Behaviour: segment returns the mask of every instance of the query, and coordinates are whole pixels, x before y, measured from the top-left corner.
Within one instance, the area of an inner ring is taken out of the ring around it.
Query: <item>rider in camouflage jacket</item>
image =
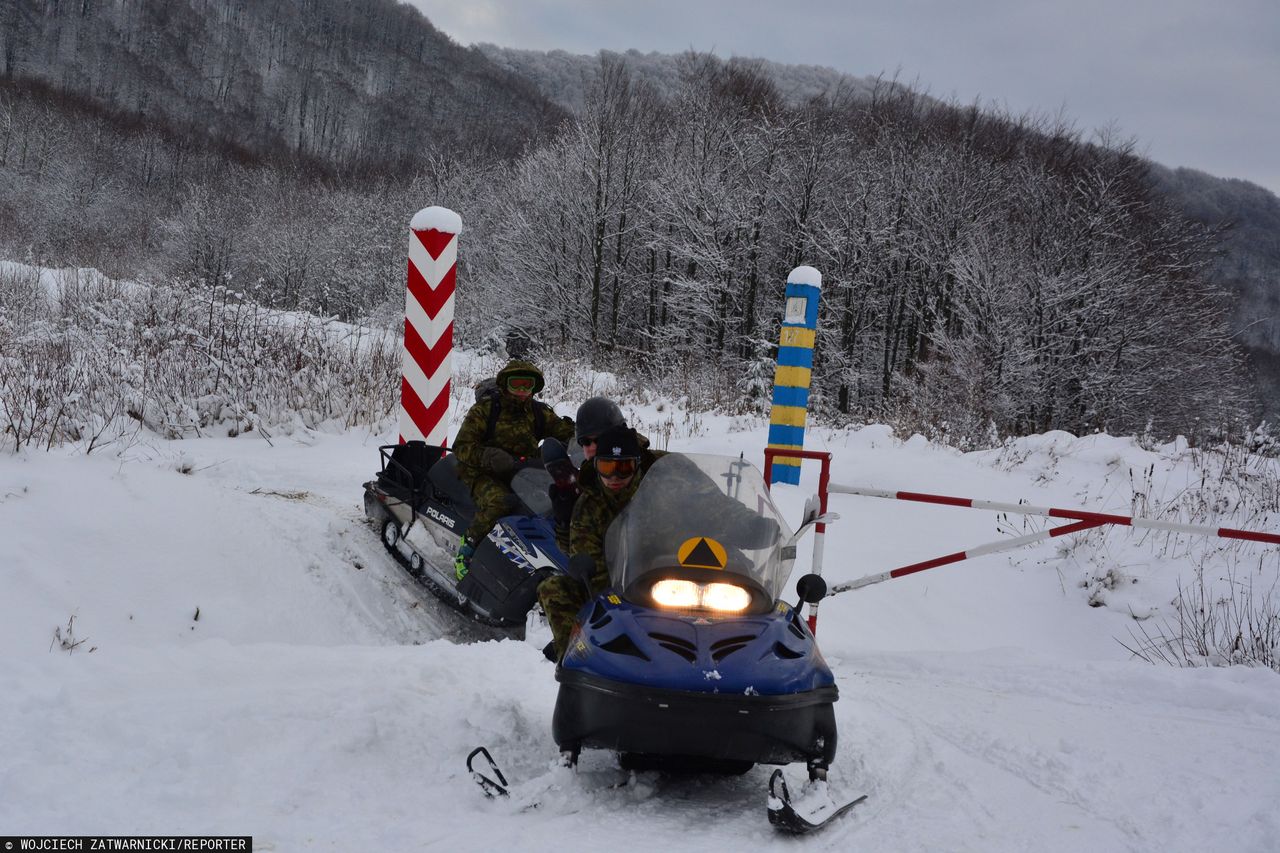
[[[538,596],[552,631],[557,661],[564,656],[577,613],[589,599],[609,586],[609,569],[604,552],[604,538],[609,526],[635,494],[646,470],[665,453],[649,450],[632,429],[620,426],[600,435],[596,459],[635,458],[638,462],[635,474],[619,488],[610,488],[595,470],[595,460],[585,463],[580,473],[581,494],[574,505],[569,538],[569,558],[580,553],[591,555],[595,562],[595,569],[587,587],[570,575],[555,575],[542,582],[538,589]]]
[[[458,476],[471,490],[477,512],[466,532],[462,548],[467,559],[475,545],[489,530],[498,518],[510,511],[512,496],[510,482],[520,460],[527,458],[540,459],[539,444],[542,439],[552,436],[566,443],[575,435],[572,419],[557,416],[551,407],[532,398],[545,384],[543,373],[528,361],[512,360],[497,375],[496,388],[484,395],[467,413],[455,440],[453,452],[458,459]],[[532,377],[530,392],[521,394],[513,391],[510,385],[512,377]],[[492,418],[495,404],[499,409],[496,421]]]

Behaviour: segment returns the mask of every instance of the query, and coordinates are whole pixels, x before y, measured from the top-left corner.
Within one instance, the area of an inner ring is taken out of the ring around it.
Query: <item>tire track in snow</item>
[[[1003,848],[1013,840],[1038,850],[1076,850],[1091,847],[1112,850],[1147,850],[1159,845],[1136,819],[1110,809],[1109,780],[1123,775],[1121,766],[1092,746],[1074,749],[1061,738],[1057,749],[1038,746],[1036,742],[1061,729],[1088,732],[1107,711],[1096,706],[1063,707],[1040,696],[990,690],[980,684],[941,680],[932,672],[910,673],[920,678],[901,678],[884,671],[840,678],[845,683],[862,683],[859,715],[867,718],[868,760],[881,778],[897,757],[903,774],[886,783],[880,796],[889,801],[873,825],[877,834],[897,827],[922,841],[921,850],[940,844],[948,850]],[[994,727],[1011,719],[1034,720],[1046,716],[1054,718],[1043,732]],[[948,832],[931,841],[923,829],[943,813],[949,817],[939,825]],[[963,837],[973,842],[956,841],[957,824],[963,824]],[[1011,714],[1010,702],[1031,705]]]
[[[265,522],[277,528],[277,534],[295,545],[321,583],[346,602],[365,624],[395,643],[421,643],[440,638],[462,643],[512,638],[514,632],[482,625],[446,605],[406,574],[386,550],[378,534],[358,506],[304,490],[258,489],[245,493],[287,503],[295,511],[310,513],[324,527],[324,536],[316,542],[308,535],[315,525],[293,526],[276,521],[282,514],[266,513]]]

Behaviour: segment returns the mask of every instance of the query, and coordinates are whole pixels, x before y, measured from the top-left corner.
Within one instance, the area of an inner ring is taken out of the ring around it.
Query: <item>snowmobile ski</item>
[[[826,792],[825,782],[814,783],[821,786],[822,792],[815,792],[798,802],[793,802],[782,769],[774,770],[769,782],[768,817],[771,824],[780,831],[792,834],[805,834],[819,830],[867,799],[865,794],[841,804],[835,803]]]
[[[473,780],[479,785],[488,798],[494,798],[498,796],[509,797],[509,782],[485,746],[479,746],[468,755],[466,761],[467,768]],[[497,777],[496,781],[473,767],[473,761],[477,755],[483,756],[488,765],[488,771]]]
[[[486,747],[478,746],[467,755],[467,770],[488,799],[501,799],[509,803],[512,810],[525,812],[540,808],[548,798],[564,800],[563,794],[558,799],[553,793],[569,788],[586,792],[622,789],[636,785],[636,774],[632,771],[594,767],[584,771],[579,770],[576,754],[571,751],[562,751],[559,756],[548,764],[548,771],[523,781],[510,782]],[[476,757],[481,756],[488,766],[477,766]],[[576,794],[568,798],[575,801],[581,797]]]

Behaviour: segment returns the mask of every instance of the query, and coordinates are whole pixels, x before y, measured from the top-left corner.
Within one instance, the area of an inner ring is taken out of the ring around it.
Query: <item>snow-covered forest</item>
[[[481,52],[499,66],[534,82],[540,92],[572,113],[580,113],[586,106],[590,85],[598,73],[601,60],[625,63],[637,82],[653,89],[660,97],[673,98],[682,87],[684,57],[678,54],[644,53],[633,49],[622,53],[603,50],[594,55],[573,54],[560,50],[543,51],[504,47],[486,43],[477,45]],[[881,81],[873,76],[855,77],[827,67],[774,62],[766,59],[744,60],[752,67],[767,74],[788,106],[801,106],[809,100],[870,95]]]
[[[814,378],[814,413],[833,422],[884,420],[973,447],[1001,436],[1054,428],[1216,438],[1240,434],[1262,417],[1269,370],[1269,300],[1241,297],[1268,269],[1268,249],[1247,266],[1225,267],[1217,218],[1203,203],[1190,221],[1123,139],[1093,139],[1060,121],[941,103],[888,80],[835,89],[796,105],[762,64],[690,54],[673,63],[679,78],[659,91],[631,71],[624,56],[605,54],[584,86],[583,110],[555,126],[533,90],[520,90],[508,71],[476,72],[483,54],[458,50],[411,10],[373,1],[366,16],[327,1],[298,17],[203,3],[191,6],[195,42],[142,40],[160,11],[147,3],[88,9],[77,19],[66,5],[22,2],[9,9],[8,74],[0,88],[0,242],[10,258],[47,266],[95,267],[113,276],[198,289],[222,288],[268,307],[378,322],[396,320],[408,217],[427,201],[450,205],[465,217],[458,329],[648,377],[678,376],[714,404],[761,410],[786,271],[802,262],[819,267],[827,283]],[[474,99],[493,86],[528,105],[528,121],[431,97],[426,82],[395,76],[415,50],[470,81],[457,90]],[[409,156],[404,113],[368,137],[353,134],[402,82],[447,112],[425,112],[417,124],[428,143]],[[173,73],[151,102],[126,56],[155,69],[191,62],[209,72],[189,91]],[[165,111],[207,109],[221,118],[215,135]],[[443,144],[471,122],[489,122],[462,147]],[[500,125],[518,148],[489,145],[483,136]],[[350,88],[362,67],[373,103]],[[122,36],[107,48],[101,32]]]
[[[815,369],[815,411],[821,416],[896,421],[935,435],[943,419],[957,442],[1054,428],[1215,435],[1237,434],[1250,413],[1238,349],[1229,338],[1227,298],[1204,273],[1211,246],[1209,234],[1183,221],[1144,182],[1144,164],[1120,149],[1085,144],[1074,134],[946,108],[921,107],[907,92],[824,111],[791,113],[775,104],[768,82],[746,70],[692,61],[685,95],[672,105],[655,104],[619,65],[605,68],[587,112],[549,143],[512,162],[465,163],[441,156],[411,182],[353,186],[189,152],[148,131],[92,122],[100,159],[77,160],[82,117],[10,91],[7,175],[14,195],[44,200],[8,214],[10,252],[77,258],[106,270],[132,269],[188,289],[227,288],[266,305],[355,319],[396,317],[408,217],[417,199],[466,201],[459,327],[466,335],[488,331],[622,370],[691,377],[720,390],[715,404],[762,406],[786,271],[802,261],[819,266],[828,282]]]
[[[266,309],[222,288],[196,290],[113,281],[92,270],[47,271],[0,261],[0,406],[5,448],[16,450],[72,444],[85,452],[133,445],[141,435],[168,438],[249,431],[337,422],[346,427],[378,423],[396,407],[402,342],[385,330],[354,327],[313,316]]]

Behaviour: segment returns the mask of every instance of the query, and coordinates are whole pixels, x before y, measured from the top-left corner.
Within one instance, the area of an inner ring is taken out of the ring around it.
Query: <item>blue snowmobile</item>
[[[554,439],[545,440],[542,459],[521,460],[513,477],[510,513],[499,520],[475,550],[468,574],[459,582],[454,573],[454,553],[475,512],[469,488],[458,478],[456,457],[435,446],[418,441],[380,447],[381,469],[374,479],[364,484],[364,506],[367,517],[379,526],[383,544],[406,570],[438,598],[481,622],[496,627],[522,627],[536,600],[537,585],[546,577],[565,568],[567,559],[555,542],[551,500],[548,491],[557,472],[574,470],[564,447]]]
[[[756,763],[783,764],[803,760],[821,774],[834,758],[837,741],[833,707],[839,693],[800,611],[779,599],[795,558],[795,543],[758,470],[744,460],[721,456],[668,454],[649,470],[629,505],[612,524],[605,540],[611,587],[582,610],[557,674],[560,685],[552,733],[564,752],[594,747],[618,750],[627,764],[672,762],[742,773]]]
[[[583,747],[617,750],[623,768],[743,774],[757,763],[780,765],[805,761],[811,782],[823,784],[838,745],[834,709],[839,690],[799,609],[780,599],[795,562],[797,542],[810,525],[825,520],[811,504],[801,529],[793,534],[774,504],[760,471],[744,460],[730,456],[669,454],[648,469],[633,499],[607,530],[605,551],[611,585],[582,608],[556,673],[559,689],[552,724],[553,735],[567,764],[573,765]],[[817,820],[793,807],[781,769],[770,780],[769,819],[783,831],[806,832],[819,827],[865,798],[830,808]],[[819,601],[827,592],[820,576],[808,574],[797,585],[802,601]],[[584,580],[595,568],[590,556],[576,555],[567,571]],[[506,785],[472,771],[486,792],[504,794]],[[477,748],[468,764],[480,753],[500,775],[487,752]]]

